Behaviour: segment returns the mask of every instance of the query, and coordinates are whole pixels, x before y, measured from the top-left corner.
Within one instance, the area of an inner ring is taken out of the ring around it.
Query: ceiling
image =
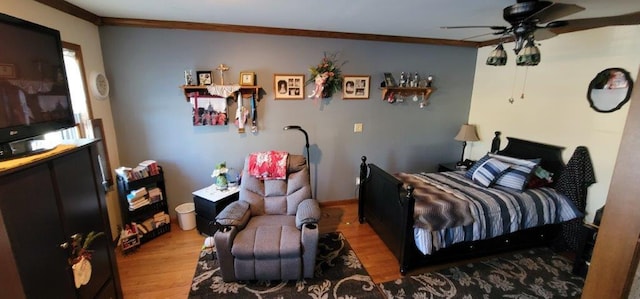
[[[98,16],[111,18],[224,24],[350,33],[438,39],[479,42],[497,39],[491,34],[475,37],[492,31],[486,28],[456,29],[441,29],[440,26],[483,25],[510,26],[502,17],[502,8],[514,4],[517,0],[402,0],[398,1],[384,0],[329,0],[319,1],[297,0],[120,0],[64,0],[67,2]],[[640,11],[640,1],[636,0],[562,0],[557,2],[579,5],[587,9],[562,19],[565,20],[619,15]]]

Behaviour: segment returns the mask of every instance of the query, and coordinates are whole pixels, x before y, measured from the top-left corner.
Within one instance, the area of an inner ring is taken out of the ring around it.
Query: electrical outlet
[[[355,180],[356,184],[356,186],[359,186],[360,184],[360,178],[358,175]]]

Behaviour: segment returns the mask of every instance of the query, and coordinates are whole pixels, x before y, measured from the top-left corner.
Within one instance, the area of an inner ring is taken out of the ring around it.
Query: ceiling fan
[[[532,0],[517,0],[517,3],[503,9],[503,18],[512,26],[446,26],[441,28],[446,29],[469,28],[488,28],[496,32],[466,38],[468,39],[491,34],[501,36],[501,39],[509,39],[511,36],[515,42],[514,50],[517,55],[527,41],[533,42],[534,37],[538,40],[546,39],[557,35],[550,29],[566,26],[570,23],[567,21],[556,20],[584,10],[586,8],[573,4],[567,4],[548,1]]]

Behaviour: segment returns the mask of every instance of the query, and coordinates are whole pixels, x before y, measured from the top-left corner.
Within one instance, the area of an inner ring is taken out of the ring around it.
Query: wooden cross
[[[221,83],[221,85],[224,85],[224,72],[229,70],[230,68],[227,66],[223,64],[221,64],[215,69],[220,71]]]

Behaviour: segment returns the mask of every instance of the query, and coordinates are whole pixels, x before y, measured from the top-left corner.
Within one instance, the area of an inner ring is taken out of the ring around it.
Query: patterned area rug
[[[225,283],[219,273],[219,264],[217,260],[215,251],[208,249],[203,250],[198,261],[189,296],[190,299],[203,298],[312,298],[316,299],[343,298],[382,298],[381,294],[369,275],[342,234],[337,231],[320,236],[314,279],[307,279],[299,281],[254,281]]]
[[[519,299],[542,298],[580,298],[584,282],[583,278],[571,275],[572,263],[567,259],[554,253],[548,248],[537,248],[529,250],[516,252],[511,254],[446,269],[435,272],[409,276],[393,281],[383,283],[379,285],[388,298],[461,298],[465,299],[480,298],[515,298]]]

